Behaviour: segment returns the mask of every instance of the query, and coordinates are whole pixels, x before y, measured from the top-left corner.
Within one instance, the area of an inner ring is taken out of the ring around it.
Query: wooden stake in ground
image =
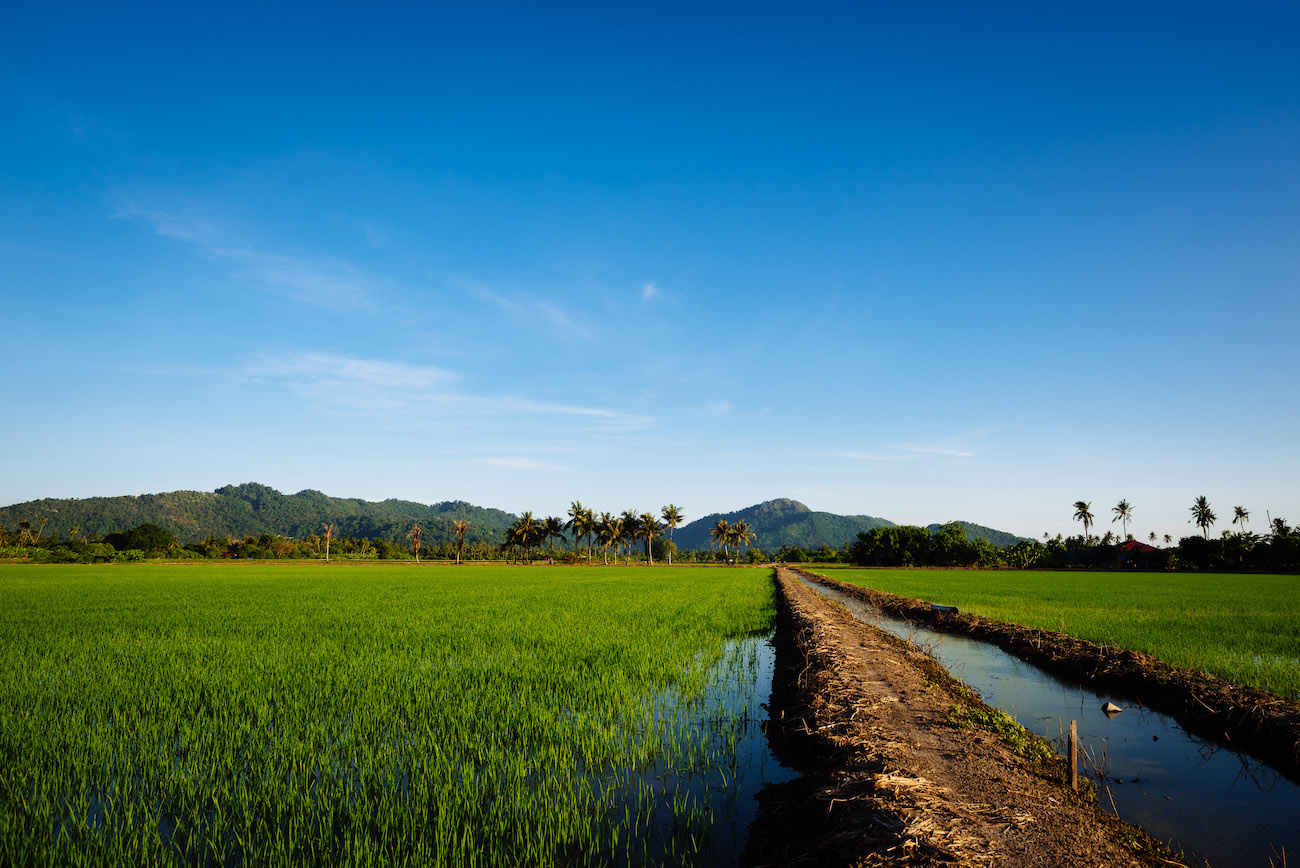
[[[1078,744],[1077,721],[1072,719],[1070,727],[1068,751],[1069,750],[1070,785],[1072,790],[1077,792],[1078,788],[1078,765],[1077,750]]]

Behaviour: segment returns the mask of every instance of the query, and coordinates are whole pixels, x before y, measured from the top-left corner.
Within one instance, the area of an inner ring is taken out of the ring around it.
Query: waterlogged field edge
[[[963,612],[1033,628],[1057,631],[1101,645],[1142,652],[1179,668],[1203,671],[1239,685],[1261,689],[1287,699],[1300,699],[1300,577],[1288,575],[1107,572],[1061,572],[942,570],[837,569],[825,573],[836,580],[895,595],[955,606]]]

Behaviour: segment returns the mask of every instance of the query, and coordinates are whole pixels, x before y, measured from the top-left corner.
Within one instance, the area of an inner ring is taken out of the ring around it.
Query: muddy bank
[[[1001,737],[985,729],[954,727],[951,709],[977,702],[919,651],[825,602],[780,569],[778,576],[777,662],[770,707],[769,740],[779,759],[803,773],[799,779],[767,788],[760,796],[760,811],[740,863],[747,865],[920,865],[1093,866],[1169,864],[1149,855],[1150,840],[1068,789],[1061,760],[1029,759],[1013,751]]]
[[[1097,645],[1059,632],[1030,628],[962,613],[934,612],[929,601],[900,597],[836,581],[824,575],[796,570],[801,575],[876,606],[889,614],[944,632],[960,633],[986,641],[1050,673],[1111,691],[1174,717],[1190,733],[1265,760],[1293,781],[1300,782],[1300,701],[1285,700],[1264,691],[1238,686],[1202,672],[1178,668],[1141,653]]]

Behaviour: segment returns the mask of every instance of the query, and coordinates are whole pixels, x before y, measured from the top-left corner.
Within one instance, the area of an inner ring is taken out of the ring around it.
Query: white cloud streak
[[[456,413],[463,415],[550,415],[582,418],[603,429],[626,430],[644,429],[654,424],[651,417],[603,408],[551,403],[509,396],[469,396],[452,388],[461,378],[457,374],[438,368],[347,356],[333,353],[304,351],[281,354],[263,354],[253,359],[239,372],[238,379],[290,389],[319,407],[335,411],[389,409],[416,414]]]
[[[843,450],[823,453],[826,457],[840,458],[857,461],[870,462],[881,462],[897,460],[899,456],[885,454],[864,452],[853,450]]]
[[[881,449],[872,451],[852,450],[838,450],[821,453],[823,456],[865,462],[889,462],[913,460],[930,457],[970,458],[977,454],[972,447],[967,446],[962,442],[985,432],[977,431],[970,435],[943,439],[935,442],[888,445]]]
[[[513,470],[559,472],[567,472],[567,468],[561,466],[524,457],[489,457],[476,459],[474,463],[485,466],[502,469]]]
[[[187,244],[207,258],[228,264],[247,279],[267,291],[302,302],[326,308],[356,310],[376,307],[377,283],[346,262],[333,257],[306,258],[266,249],[243,239],[229,226],[192,211],[151,208],[125,197],[116,204],[115,217],[143,222],[160,236]]]
[[[592,330],[559,307],[549,302],[531,297],[526,294],[508,296],[482,284],[470,282],[460,282],[461,288],[470,295],[493,306],[514,320],[526,326],[542,323],[548,326],[553,334],[560,337],[588,339],[592,338]]]
[[[921,455],[934,455],[956,457],[972,457],[975,453],[968,450],[942,446],[932,446],[918,445],[916,446],[908,446],[902,447],[903,451],[910,453]]]

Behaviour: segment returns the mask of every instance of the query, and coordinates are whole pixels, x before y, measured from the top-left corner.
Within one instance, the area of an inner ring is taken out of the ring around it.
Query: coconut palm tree
[[[28,544],[34,541],[32,534],[32,526],[29,520],[19,520],[19,526],[22,532],[22,536],[26,537]]]
[[[543,542],[547,540],[553,539],[562,543],[565,539],[565,530],[566,524],[561,518],[553,516],[548,516],[543,521]]]
[[[1250,513],[1242,506],[1238,505],[1234,507],[1234,518],[1232,521],[1233,524],[1239,524],[1242,531],[1244,531],[1245,527],[1248,522]]]
[[[672,538],[673,529],[681,525],[684,519],[684,515],[679,508],[670,503],[670,504],[662,508],[661,512],[667,532],[668,544],[668,565],[672,567],[672,555],[673,551]]]
[[[547,541],[547,532],[544,520],[539,518],[532,518],[529,512],[529,521],[524,523],[522,530],[526,550],[531,556]]]
[[[587,508],[583,517],[583,528],[587,541],[587,557],[589,561],[592,559],[592,551],[595,533],[596,533],[596,515],[591,508]]]
[[[325,559],[328,564],[330,561],[330,544],[334,530],[334,524],[321,523],[324,529],[325,551]]]
[[[1208,540],[1208,527],[1214,524],[1217,519],[1206,496],[1202,495],[1197,497],[1190,511],[1193,517],[1189,523],[1194,523],[1202,529],[1204,537]]]
[[[1121,499],[1116,506],[1111,509],[1115,515],[1111,522],[1120,521],[1122,525],[1124,536],[1128,538],[1128,525],[1132,518],[1133,512],[1133,506],[1125,499]]]
[[[640,519],[633,509],[627,509],[620,516],[621,527],[620,542],[620,550],[623,542],[628,544],[628,564],[631,565],[634,546],[640,534]]]
[[[1172,536],[1169,534],[1163,534],[1163,542],[1167,545],[1172,544]]]
[[[1073,518],[1083,523],[1085,532],[1085,543],[1090,537],[1090,528],[1094,520],[1094,516],[1090,511],[1090,503],[1081,500],[1074,503],[1075,512]]]
[[[457,540],[456,553],[456,564],[460,564],[465,535],[470,525],[469,520],[454,520],[452,526]]]
[[[720,518],[715,523],[710,529],[710,536],[713,544],[722,546],[724,553],[724,560],[729,560],[729,551],[728,547],[731,540],[731,528],[730,524],[727,520]]]
[[[748,521],[740,520],[731,526],[732,538],[737,551],[737,562],[739,562],[740,553],[742,548],[746,546],[756,538],[756,534],[750,530],[750,526]]]
[[[49,521],[48,517],[43,516],[38,519],[38,532],[35,540],[40,541],[43,532],[43,529]]]
[[[611,516],[610,526],[611,536],[611,543],[614,548],[615,565],[618,565],[618,559],[621,554],[622,546],[626,536],[627,530],[625,526],[625,518],[620,514],[619,516]]]
[[[531,561],[531,549],[544,540],[545,528],[543,522],[533,517],[532,511],[525,511],[507,531],[507,537],[506,546],[513,545],[523,548],[525,561]]]
[[[618,519],[608,512],[603,512],[594,523],[595,533],[597,542],[601,545],[603,554],[603,564],[608,566],[608,555],[609,549],[619,537],[620,529],[617,525]]]
[[[418,523],[414,523],[411,531],[407,535],[407,539],[411,541],[411,549],[415,557],[416,563],[419,564],[419,554],[421,535],[421,530],[418,526]]]
[[[639,515],[638,526],[641,536],[645,541],[648,565],[653,566],[652,545],[655,538],[662,535],[662,529],[657,520],[651,513],[647,512]]]
[[[1149,542],[1153,544],[1157,542],[1157,535],[1153,530],[1149,535]]]
[[[567,513],[570,518],[565,524],[565,528],[572,531],[574,535],[574,552],[577,553],[581,538],[585,533],[586,519],[590,512],[580,501],[574,500]]]

